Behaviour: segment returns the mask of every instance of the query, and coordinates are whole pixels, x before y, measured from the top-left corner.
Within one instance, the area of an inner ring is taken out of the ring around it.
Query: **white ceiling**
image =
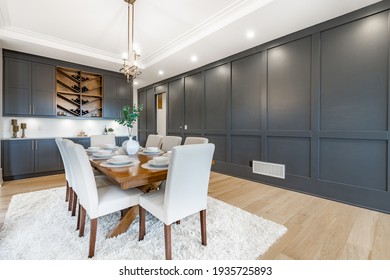
[[[141,87],[201,66],[241,51],[305,28],[377,2],[377,0],[211,0],[138,0],[135,4],[135,41],[141,54],[142,75],[137,79],[138,83],[137,87]],[[127,4],[121,0],[0,0],[0,39],[1,47],[115,71],[121,68],[121,58],[127,49]],[[246,32],[250,30],[255,31],[255,36],[251,39],[246,38]],[[189,58],[195,54],[199,60],[194,63]],[[158,70],[164,70],[163,76],[158,74]]]

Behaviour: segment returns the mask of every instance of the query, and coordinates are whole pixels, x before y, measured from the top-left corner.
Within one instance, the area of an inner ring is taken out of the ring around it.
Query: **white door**
[[[157,121],[157,134],[159,135],[166,136],[166,124],[167,108],[166,93],[163,93],[156,95],[156,104],[157,104],[156,108],[157,112],[156,111]]]

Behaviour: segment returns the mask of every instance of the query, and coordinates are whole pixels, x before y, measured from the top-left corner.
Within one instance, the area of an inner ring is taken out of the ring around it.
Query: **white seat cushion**
[[[139,197],[144,193],[136,188],[129,189],[125,191],[120,189],[118,186],[112,185],[107,186],[103,187],[97,189],[98,193],[98,211],[97,216],[98,217],[123,209],[127,208],[130,206],[138,205]],[[97,217],[90,217],[92,219]]]
[[[163,221],[165,220],[163,216],[164,214],[163,208],[164,206],[164,191],[160,189],[159,191],[156,191],[145,194],[139,198],[139,205],[144,208],[148,210],[147,211],[160,220]]]

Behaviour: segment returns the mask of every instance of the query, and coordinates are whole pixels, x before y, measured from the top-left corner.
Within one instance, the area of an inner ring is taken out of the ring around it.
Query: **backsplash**
[[[65,119],[43,118],[19,117],[2,117],[2,125],[1,138],[12,138],[12,132],[11,119],[17,119],[19,127],[21,123],[27,123],[27,128],[25,132],[27,138],[68,137],[75,137],[79,135],[80,131],[84,131],[87,136],[101,134],[103,134],[105,128],[113,128],[115,136],[128,136],[128,129],[112,120],[81,120]],[[20,139],[23,131],[19,130],[17,134]],[[137,130],[135,126],[133,135],[136,135]]]

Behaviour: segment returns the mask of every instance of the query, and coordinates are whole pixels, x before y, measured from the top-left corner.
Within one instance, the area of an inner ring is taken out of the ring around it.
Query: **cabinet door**
[[[128,83],[126,79],[124,78],[117,78],[116,80],[117,98],[120,99],[126,99],[131,100],[133,99],[132,84],[133,83]],[[131,102],[130,102],[131,104],[133,103]]]
[[[55,70],[54,66],[44,64],[36,63],[32,63],[32,90],[31,94],[32,102],[32,115],[51,116],[55,116]]]
[[[203,98],[204,92],[203,81],[203,77],[202,73],[197,73],[199,74],[192,75],[185,78],[185,106],[184,110],[185,116],[185,124],[184,129],[186,133],[200,133],[203,126]]]
[[[84,148],[88,148],[90,145],[90,138],[70,138],[68,139],[74,142],[74,143],[82,145]]]
[[[34,173],[34,140],[9,140],[5,141],[2,141],[3,147],[2,160],[2,164],[4,172],[4,177],[21,175]]]
[[[38,173],[43,172],[56,171],[61,169],[60,160],[60,154],[54,139],[41,139],[39,140],[34,140],[35,160],[35,172]]]
[[[131,100],[127,99],[117,99],[118,115],[118,117],[122,118],[122,108],[125,106],[132,106]]]
[[[104,81],[103,92],[104,90],[103,116],[104,118],[113,119],[117,118],[118,117],[116,100],[117,99],[116,94],[117,91],[116,86],[116,78],[108,76],[104,76]]]
[[[5,57],[4,62],[4,105],[3,109],[4,115],[27,115],[31,113],[31,63],[27,61],[10,58]]]
[[[177,81],[170,82],[168,86],[168,115],[167,126],[169,135],[174,135],[171,133],[178,133],[181,135],[182,131],[182,127],[184,124],[184,91],[183,84],[182,80],[175,80]]]

